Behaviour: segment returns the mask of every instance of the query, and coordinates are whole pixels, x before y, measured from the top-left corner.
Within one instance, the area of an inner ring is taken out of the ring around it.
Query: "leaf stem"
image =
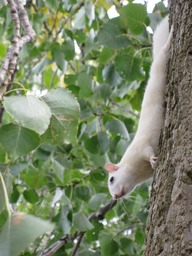
[[[2,175],[0,172],[0,182],[2,186],[3,190],[5,203],[5,207],[8,213],[9,218],[11,215],[11,211],[9,205],[9,201],[7,192],[4,180]]]
[[[22,88],[11,89],[13,90],[8,90],[3,94],[5,95],[15,91],[22,90],[23,90],[26,94],[27,90],[23,85],[24,84],[20,84],[22,83],[11,81],[13,82],[8,83],[7,85],[15,84],[20,86]]]

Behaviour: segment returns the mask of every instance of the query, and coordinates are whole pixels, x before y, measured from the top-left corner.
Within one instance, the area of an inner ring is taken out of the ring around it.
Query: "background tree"
[[[107,185],[107,176],[102,167],[106,161],[118,162],[132,138],[136,129],[144,89],[148,78],[151,61],[151,32],[167,11],[163,1],[157,4],[152,13],[148,13],[147,5],[130,3],[124,6],[120,1],[78,1],[74,0],[64,1],[26,1],[25,10],[19,0],[9,0],[7,5],[1,3],[0,16],[0,34],[2,39],[0,45],[0,56],[1,66],[0,75],[1,97],[0,120],[0,162],[1,178],[0,225],[1,229],[0,246],[2,255],[78,255],[117,255],[142,255],[144,249],[145,229],[148,207],[149,182],[138,187],[131,195],[129,200],[117,203],[110,199]],[[116,8],[116,17],[110,18],[108,12]],[[34,43],[27,44],[35,39]]]
[[[192,189],[192,133],[191,129],[192,117],[192,91],[191,80],[192,82],[191,71],[192,62],[191,55],[191,47],[192,41],[191,37],[192,29],[192,10],[190,1],[170,1],[170,18],[174,28],[173,43],[172,42],[171,56],[168,69],[167,103],[165,124],[162,137],[158,165],[154,178],[149,214],[147,239],[145,255],[151,255],[150,252],[154,255],[192,255],[192,234],[191,230],[192,216],[192,201],[191,197]]]

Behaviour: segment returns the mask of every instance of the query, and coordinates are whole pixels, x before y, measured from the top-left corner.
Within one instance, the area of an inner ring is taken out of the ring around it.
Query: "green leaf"
[[[114,150],[116,150],[116,154],[119,154],[117,155],[122,156],[126,150],[128,145],[127,139],[120,139],[116,145],[116,149]]]
[[[5,150],[0,143],[0,164],[1,162],[4,163],[5,162],[6,154]]]
[[[17,176],[27,167],[27,163],[25,161],[24,163],[20,163],[11,165],[9,167],[11,171],[11,173],[13,176]]]
[[[102,64],[106,64],[113,58],[115,54],[115,50],[113,49],[107,48],[103,48],[99,56],[99,63]]]
[[[50,232],[55,227],[49,222],[41,219],[30,215],[26,215],[20,212],[17,212],[12,215],[7,221],[3,229],[0,234],[0,242],[1,254],[4,256],[12,256],[12,255],[16,256],[20,254],[31,243],[38,237],[42,235],[46,232]]]
[[[97,137],[98,136],[94,136],[90,138],[88,138],[84,141],[84,145],[87,150],[93,154],[94,154],[98,153],[99,147],[99,143]]]
[[[94,227],[93,229],[89,230],[86,231],[86,242],[87,240],[89,245],[90,244],[94,242],[92,241],[98,241],[99,239],[99,235],[104,226],[101,222],[98,222],[98,220],[94,220],[91,222]],[[99,247],[99,254],[94,254],[92,255],[97,255],[97,256],[101,255],[100,253],[100,249]],[[87,256],[87,254],[84,255]]]
[[[145,240],[145,235],[142,229],[141,228],[137,228],[135,234],[135,241],[139,244],[143,245]]]
[[[20,156],[24,155],[28,153],[39,146],[40,142],[40,138],[38,134],[35,132],[26,128],[24,128],[20,126],[12,124],[7,124],[9,125],[5,125],[0,128],[0,142],[7,152],[11,154],[15,159]]]
[[[20,124],[25,127],[35,131],[40,134],[44,133],[48,127],[50,122],[51,114],[51,112],[49,108],[43,101],[36,97],[31,95],[24,96],[20,95],[21,96],[16,96],[4,97],[4,106],[7,112]]]
[[[141,60],[137,57],[136,57],[134,52],[132,49],[128,49],[130,50],[123,51],[119,53],[115,59],[115,66],[120,76],[126,80],[130,81],[139,80],[143,79],[143,75],[141,67]]]
[[[57,65],[59,69],[63,72],[67,71],[66,70],[67,64],[65,60],[65,57],[60,45],[57,45],[57,47],[53,48],[52,52],[53,58]]]
[[[119,10],[120,18],[122,22],[125,26],[129,28],[132,33],[137,35],[143,33],[145,28],[145,23],[147,15],[147,13],[145,5],[139,4],[129,4],[125,6],[124,6]]]
[[[135,253],[134,248],[134,244],[132,240],[127,238],[123,238],[119,241],[121,242],[121,247],[124,253],[128,254],[129,255],[134,255]]]
[[[84,214],[80,212],[76,213],[74,215],[74,227],[79,231],[85,231],[93,228],[93,226]]]
[[[101,249],[102,256],[108,256],[115,255],[115,253],[117,253],[119,249],[118,243],[112,239],[110,235],[106,233],[103,232],[101,235],[100,239]]]
[[[45,182],[45,177],[44,173],[38,170],[32,169],[28,170],[26,173],[25,172],[22,176],[23,179],[28,186],[32,188],[37,189],[41,188]]]
[[[89,203],[89,205],[88,205],[90,209],[92,209],[94,211],[98,209],[102,204],[103,203],[105,202],[107,195],[103,193],[99,193],[94,195],[93,195],[90,200]]]
[[[102,85],[101,85],[95,88],[94,95],[95,101],[97,101],[101,99],[105,102],[109,99],[112,93],[112,90],[110,86],[106,84]]]
[[[92,80],[89,74],[88,74],[84,72],[83,72],[79,74],[78,77],[77,81],[80,88],[79,97],[89,97],[92,93],[92,87],[91,89],[92,84]]]
[[[77,75],[75,74],[76,75],[72,74],[66,74],[64,78],[64,82],[69,85],[71,84],[75,84],[75,83],[77,79]]]
[[[105,47],[114,49],[118,49],[126,47],[130,42],[131,41],[127,38],[125,29],[119,17],[111,19],[107,22],[100,28],[97,38],[98,43],[105,46]]]
[[[121,78],[118,73],[115,69],[115,66],[112,64],[108,65],[103,69],[103,73],[102,71],[104,81],[108,83],[111,86],[118,86],[116,85],[120,84],[121,80]]]
[[[14,186],[13,189],[12,193],[10,197],[10,203],[17,203],[18,200],[20,195],[19,190],[18,192],[17,186]]]
[[[53,11],[53,9],[57,10],[59,6],[59,2],[52,0],[46,0],[45,5]]]
[[[52,168],[56,175],[59,179],[61,182],[62,184],[64,181],[64,169],[65,169],[59,162],[54,159],[52,159]]]
[[[0,43],[0,57],[3,58],[6,54],[6,49],[5,45],[1,42]]]
[[[76,99],[72,94],[71,92],[63,88],[57,88],[59,89],[54,89],[50,90],[50,92],[43,97],[43,99],[50,108],[52,113],[52,116],[50,125],[47,131],[42,137],[42,138],[47,144],[51,144],[60,145],[64,143],[76,143],[76,138],[78,125],[79,115],[79,105]]]
[[[95,5],[91,2],[85,2],[85,10],[88,17],[91,22],[95,19]]]
[[[45,68],[47,66],[51,63],[52,63],[52,60],[45,58],[43,59],[32,68],[32,72],[35,74],[38,74],[42,72]]]
[[[62,209],[60,218],[59,223],[62,228],[63,232],[63,234],[69,234],[70,230],[71,230],[72,222],[72,211],[70,206],[68,205],[64,205]]]
[[[144,93],[145,91],[145,87],[144,83],[140,83],[140,85],[135,92],[133,90],[134,97],[131,96],[131,99],[129,101],[132,106],[134,109],[139,111],[141,110],[141,106],[143,98]]]
[[[55,72],[52,72],[54,71],[50,68],[47,68],[43,73],[43,81],[41,81],[45,84],[45,88],[50,88],[50,86],[53,86],[53,88],[58,85],[60,81],[58,76],[55,76]]]
[[[100,183],[101,181],[105,180],[107,175],[103,168],[101,169],[94,170],[93,173],[92,171],[90,175],[91,181],[95,183],[96,182]]]
[[[121,121],[117,119],[113,119],[111,120],[106,123],[106,127],[109,131],[119,134],[124,138],[129,139],[129,135],[124,123]]]
[[[134,200],[133,215],[136,215],[140,210],[141,206],[143,202],[143,198],[138,194],[137,193],[135,200]]]
[[[99,144],[99,148],[100,152],[104,154],[108,151],[109,145],[109,140],[107,134],[104,132],[99,132],[97,136],[97,137]]]
[[[70,39],[69,38],[61,45],[57,43],[56,43],[51,47],[51,51],[53,58],[55,61],[57,65],[61,71],[65,72],[67,67],[67,62],[65,61],[73,60],[75,55],[75,53],[74,42]]]
[[[91,191],[92,192],[90,188],[90,187],[83,185],[75,187],[75,193],[76,197],[84,201],[90,200],[89,199],[91,195]]]
[[[95,135],[90,138],[85,139],[84,142],[85,147],[90,153],[94,154],[98,153],[101,154],[105,154],[107,152],[109,145],[109,141],[108,137],[105,132],[101,132],[96,135]]]
[[[76,12],[75,17],[73,21],[74,23],[74,28],[77,29],[83,29],[85,26],[85,11],[84,7],[85,6],[81,7],[77,13]]]
[[[0,212],[0,231],[2,228],[6,222],[8,218],[8,213],[6,209],[2,210]]]
[[[65,60],[69,61],[74,59],[75,55],[74,41],[68,38],[64,43],[62,46],[62,48],[61,48],[64,54]]]
[[[111,48],[118,49],[127,47],[130,43],[130,41],[127,36],[125,31],[122,31],[122,25],[120,22],[120,21],[119,17],[109,21],[105,24],[103,26],[99,31],[97,41],[98,39],[99,44],[103,45],[109,48]]]
[[[29,202],[32,204],[34,204],[38,202],[39,201],[39,197],[35,190],[31,189],[29,190],[25,190],[23,193],[24,198]]]
[[[80,170],[73,169],[73,171],[69,170],[66,170],[64,173],[64,183],[65,185],[78,181],[83,178],[84,174],[79,171]]]
[[[87,37],[86,39],[86,35],[84,32],[83,34],[81,30],[76,30],[72,32],[74,32],[74,39],[78,42],[76,43],[80,44],[86,41]]]

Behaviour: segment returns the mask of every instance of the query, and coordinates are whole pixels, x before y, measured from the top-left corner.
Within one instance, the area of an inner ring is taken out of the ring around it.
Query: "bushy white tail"
[[[155,58],[158,54],[160,51],[160,50],[165,44],[168,38],[169,34],[169,29],[168,16],[166,16],[158,25],[155,30],[153,37],[153,58]]]

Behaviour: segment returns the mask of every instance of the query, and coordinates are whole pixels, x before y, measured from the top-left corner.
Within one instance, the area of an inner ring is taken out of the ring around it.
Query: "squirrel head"
[[[129,171],[127,166],[121,166],[110,163],[106,163],[104,168],[108,173],[109,174],[108,179],[108,186],[111,196],[112,194],[113,199],[117,200],[117,199],[126,197],[135,187],[138,184],[135,184],[133,177],[132,178],[133,173]]]

